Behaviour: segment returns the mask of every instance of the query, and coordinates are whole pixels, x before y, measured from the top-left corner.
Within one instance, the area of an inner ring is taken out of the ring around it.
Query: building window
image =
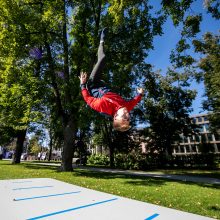
[[[199,117],[198,120],[198,122],[202,122],[202,117]]]
[[[192,121],[192,123],[196,124],[196,120],[197,122],[196,118],[193,118]]]
[[[184,143],[188,143],[188,138],[184,136]]]
[[[217,133],[215,133],[214,136],[216,141],[220,141],[220,135]]]
[[[205,115],[203,119],[205,120],[203,121],[208,121],[208,119]]]
[[[208,131],[209,131],[209,124],[205,123],[207,124],[204,124],[205,130]]]
[[[184,143],[184,137],[182,135],[180,138],[180,143]]]
[[[199,129],[199,132],[204,132],[204,128],[203,125],[200,125],[198,129]]]
[[[203,143],[207,142],[206,136],[207,135],[203,134],[201,136],[201,142]]]
[[[217,148],[217,152],[220,152],[220,143],[218,143],[216,144]]]
[[[197,152],[197,145],[193,145],[192,148],[192,152]]]
[[[209,141],[213,141],[212,134],[210,133],[207,134],[208,140]]]
[[[195,137],[196,142],[200,142],[200,137],[201,136],[197,135]]]
[[[185,153],[185,151],[184,146],[180,146],[180,151],[181,153]]]
[[[179,146],[175,147],[175,153],[180,153],[179,150]]]
[[[190,136],[190,141],[192,144],[195,140],[194,136]]]
[[[189,153],[190,151],[190,146],[186,146],[185,149],[186,147],[186,152]]]

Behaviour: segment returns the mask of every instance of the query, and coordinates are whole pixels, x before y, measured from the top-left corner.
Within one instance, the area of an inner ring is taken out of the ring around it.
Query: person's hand
[[[137,92],[142,95],[144,94],[144,89],[142,88],[137,88]]]
[[[85,72],[81,72],[79,78],[80,80],[80,84],[85,84],[87,81],[87,73]]]

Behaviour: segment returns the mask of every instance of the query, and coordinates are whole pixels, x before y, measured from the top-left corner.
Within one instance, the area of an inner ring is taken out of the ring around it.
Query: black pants
[[[98,60],[93,69],[90,75],[88,83],[89,87],[91,88],[104,86],[105,82],[101,80],[102,74],[105,64],[105,59],[104,46],[104,42],[103,42],[99,44],[98,53]]]

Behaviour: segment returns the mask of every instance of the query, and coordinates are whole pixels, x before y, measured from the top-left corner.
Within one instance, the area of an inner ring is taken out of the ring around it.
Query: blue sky
[[[154,42],[154,49],[149,54],[147,61],[155,67],[155,69],[161,69],[164,73],[170,65],[169,58],[172,49],[174,49],[176,44],[180,38],[181,27],[174,28],[171,20],[168,20],[164,25],[164,35],[155,37]],[[205,9],[203,6],[203,0],[198,0],[192,4],[191,10],[194,14],[201,13],[203,14],[203,20],[200,27],[201,32],[197,35],[200,39],[207,31],[212,32],[216,34],[219,33],[220,27],[220,22],[212,18],[210,14],[207,14]],[[198,114],[204,112],[202,108],[202,103],[204,91],[204,87],[203,82],[199,84],[195,82],[192,84],[192,88],[196,89],[198,92],[196,99],[193,103],[193,110],[192,115]],[[150,3],[157,9],[161,1],[150,0]],[[199,59],[199,54],[195,56]]]

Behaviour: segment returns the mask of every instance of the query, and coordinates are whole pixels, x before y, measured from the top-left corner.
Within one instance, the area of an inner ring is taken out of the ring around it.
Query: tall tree
[[[96,60],[96,53],[99,42],[99,31],[101,27],[108,26],[108,33],[106,38],[105,49],[107,60],[106,67],[102,78],[113,87],[114,91],[126,97],[130,97],[132,90],[132,86],[133,81],[136,77],[132,70],[138,63],[143,61],[152,47],[153,37],[162,33],[161,26],[164,21],[164,16],[159,14],[151,15],[151,8],[147,2],[139,1],[130,2],[128,1],[124,1],[119,4],[117,1],[88,1],[84,3],[75,4],[75,9],[73,15],[73,27],[70,34],[74,39],[71,49],[71,55],[73,58],[72,68],[79,72],[78,69],[91,70]],[[105,119],[101,125],[105,138],[105,142],[107,142],[110,150],[111,161],[113,161],[114,149],[114,132],[110,123]],[[88,33],[82,36],[82,32]]]
[[[171,62],[175,68],[180,70],[180,72],[182,68],[188,69],[186,71],[191,73],[199,81],[204,79],[205,85],[206,95],[208,99],[203,104],[205,110],[213,111],[214,115],[210,116],[210,120],[212,121],[213,127],[217,128],[219,127],[218,122],[219,118],[218,114],[219,110],[218,91],[217,93],[219,84],[217,79],[219,76],[219,53],[215,51],[219,51],[219,36],[215,36],[210,33],[205,34],[203,40],[198,39],[197,35],[200,31],[200,24],[203,19],[202,14],[193,14],[189,13],[182,19],[183,23],[181,34],[181,38],[177,44],[175,50],[172,51],[171,57]],[[208,13],[210,13],[214,19],[219,20],[220,10],[220,4],[218,0],[204,0],[203,4]],[[200,53],[204,56],[198,63],[194,57],[194,55],[189,51],[194,47],[196,52]],[[198,66],[202,71],[198,73]]]
[[[150,125],[150,131],[149,136],[151,141],[151,145],[152,151],[156,150],[162,155],[172,155],[172,144],[175,141],[180,139],[180,134],[188,135],[192,130],[192,126],[193,126],[189,117],[189,114],[192,110],[191,106],[194,98],[195,98],[196,92],[186,88],[189,86],[189,76],[186,74],[180,74],[170,69],[166,77],[157,72],[147,72],[146,75],[147,82],[146,85],[147,95],[144,101],[144,107],[145,116]]]
[[[197,74],[199,80],[204,80],[205,88],[205,95],[207,96],[207,100],[203,102],[204,109],[212,112],[209,117],[212,126],[214,130],[216,130],[220,129],[220,123],[219,125],[220,117],[220,64],[219,59],[220,61],[220,35],[215,35],[211,33],[206,33],[203,38],[203,40],[194,40],[193,43],[195,47],[195,51],[200,53],[204,56],[198,61],[198,66],[201,70],[201,71],[198,76]]]
[[[42,115],[39,111],[39,104],[41,101],[41,96],[40,92],[43,88],[40,83],[34,72],[35,62],[27,56],[27,51],[25,44],[28,39],[24,32],[24,27],[22,22],[26,21],[27,16],[24,16],[24,11],[19,10],[19,5],[14,1],[1,1],[1,11],[0,20],[1,24],[0,31],[1,36],[0,45],[1,62],[0,63],[0,122],[3,127],[7,127],[13,129],[17,138],[17,144],[14,158],[13,159],[13,163],[19,163],[26,134],[29,123],[40,120]]]

